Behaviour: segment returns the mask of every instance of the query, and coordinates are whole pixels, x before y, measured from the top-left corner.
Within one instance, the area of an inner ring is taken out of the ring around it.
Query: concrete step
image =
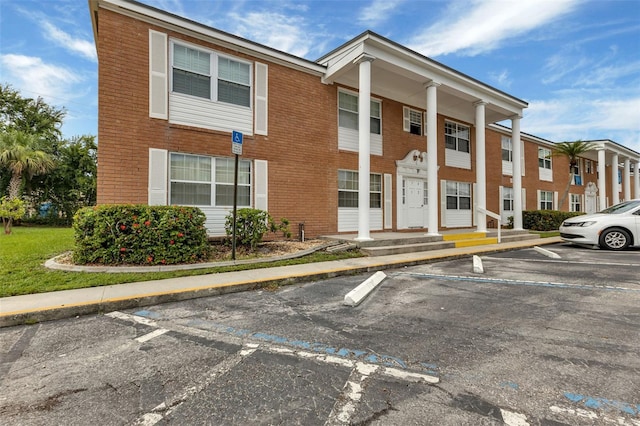
[[[377,240],[358,243],[362,252],[370,256],[380,256],[398,254],[453,248],[469,247],[483,245],[497,244],[497,231],[490,231],[486,233],[480,232],[457,233],[453,234],[445,234],[441,236],[426,236],[401,239],[383,240]],[[531,234],[526,231],[517,231],[509,230],[501,233],[501,242],[506,242],[521,241],[541,238],[536,234]]]

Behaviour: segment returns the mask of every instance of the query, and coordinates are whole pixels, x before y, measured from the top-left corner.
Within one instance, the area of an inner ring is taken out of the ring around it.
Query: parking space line
[[[137,338],[135,340],[139,342],[139,343],[143,343],[148,341],[165,333],[169,331],[170,330],[160,328],[153,331]]]
[[[333,408],[324,426],[329,426],[351,424],[351,419],[362,396],[364,382],[380,367],[367,364],[361,362],[357,362],[343,388],[341,395],[337,398]]]
[[[437,274],[420,273],[410,272],[398,272],[394,275],[405,275],[418,278],[435,279],[450,281],[470,282],[494,284],[519,285],[556,288],[573,289],[601,290],[640,293],[640,289],[614,286],[598,285],[577,284],[557,282],[533,281],[525,280],[517,280],[498,278],[493,278],[473,276],[464,276]]]
[[[507,260],[514,261],[535,262],[544,263],[569,264],[599,266],[615,266],[636,267],[640,266],[640,263],[632,263],[610,262],[604,262],[598,261],[596,265],[592,262],[589,262],[570,260],[538,259],[530,258],[523,258],[491,256],[481,256],[485,259],[505,261]]]

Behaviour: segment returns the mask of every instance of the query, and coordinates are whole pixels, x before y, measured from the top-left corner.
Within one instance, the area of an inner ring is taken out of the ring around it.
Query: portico
[[[480,233],[487,230],[487,222],[485,214],[487,194],[485,133],[487,124],[512,120],[512,140],[520,142],[520,119],[527,103],[469,77],[374,33],[366,32],[316,61],[328,68],[322,82],[357,89],[358,103],[358,232],[357,241],[371,240],[369,190],[372,158],[371,144],[372,136],[370,124],[372,96],[378,96],[398,102],[405,106],[422,112],[424,127],[420,126],[423,142],[413,149],[426,152],[426,178],[425,193],[427,216],[426,230],[428,235],[439,235],[439,227],[454,227],[467,221],[445,220],[450,208],[458,209],[456,218],[468,214],[468,220]],[[514,162],[514,224],[516,229],[522,229],[521,171],[519,162]],[[397,189],[395,199],[396,227],[410,226],[399,218],[400,204],[407,201]],[[383,157],[388,160],[393,150],[388,147],[394,143],[381,131]],[[446,135],[442,126],[443,119],[452,123],[453,130]],[[452,194],[445,193],[441,188],[444,181],[451,182]],[[514,143],[514,155],[520,151],[520,143]],[[406,152],[395,156],[394,161],[402,160]],[[347,146],[339,142],[339,149],[350,150]],[[439,155],[444,148],[446,156]],[[458,182],[457,175],[464,176]],[[441,163],[443,157],[448,159]]]
[[[591,158],[597,159],[598,183],[598,211],[607,207],[618,203],[623,200],[628,200],[634,198],[640,198],[640,155],[636,152],[609,140],[597,140],[595,141],[588,141],[594,145],[595,157],[592,153]],[[607,171],[609,174],[609,179],[607,179]]]

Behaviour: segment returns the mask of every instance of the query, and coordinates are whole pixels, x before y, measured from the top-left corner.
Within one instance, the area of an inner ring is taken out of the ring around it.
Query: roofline
[[[528,102],[509,94],[499,89],[493,87],[479,80],[432,59],[394,41],[378,34],[370,30],[367,30],[359,35],[348,41],[316,60],[319,63],[329,57],[343,49],[359,41],[363,42],[369,39],[375,39],[391,45],[395,48],[407,54],[412,56],[421,61],[426,62],[435,67],[445,72],[461,77],[492,91],[496,92],[511,99],[513,101],[522,104],[524,108],[528,107]]]
[[[88,0],[91,14],[95,42],[97,45],[98,23],[97,11],[101,7],[119,13],[139,19],[144,18],[148,22],[183,33],[193,32],[189,35],[199,35],[217,40],[219,44],[233,48],[247,54],[268,59],[315,74],[321,75],[325,73],[326,67],[314,62],[241,37],[206,25],[178,15],[132,0]]]
[[[521,131],[521,136],[524,136],[536,142],[545,144],[551,146],[555,146],[556,142],[551,141],[531,134]],[[496,131],[510,135],[512,131],[512,128],[496,123],[491,123],[486,126],[489,127],[494,128]]]

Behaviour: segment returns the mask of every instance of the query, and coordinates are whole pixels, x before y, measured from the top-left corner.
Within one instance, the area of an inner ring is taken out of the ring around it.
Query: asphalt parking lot
[[[371,274],[343,277],[275,289],[223,295],[120,312],[0,329],[0,423],[27,425],[54,424],[274,424],[334,425],[338,424],[493,425],[640,425],[640,251],[610,252],[558,244],[544,248],[561,256],[557,260],[531,248],[481,256],[484,273],[473,272],[471,258],[459,259],[386,271],[387,277],[359,307],[344,306],[343,296]]]

